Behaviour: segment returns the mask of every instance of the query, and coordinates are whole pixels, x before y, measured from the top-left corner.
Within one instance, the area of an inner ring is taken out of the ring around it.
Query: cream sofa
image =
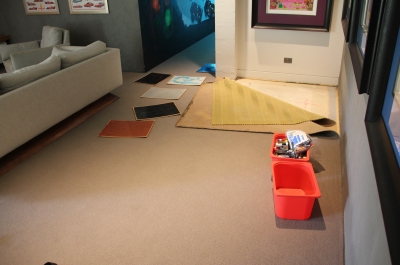
[[[38,40],[20,43],[15,43],[7,45],[0,46],[0,56],[3,62],[5,68],[8,73],[12,72],[17,69],[15,69],[10,55],[14,53],[23,51],[27,51],[40,48],[46,50],[49,57],[53,46],[58,45],[69,45],[70,41],[70,36],[69,31],[61,28],[48,26],[44,26],[42,30],[42,39]]]
[[[6,93],[0,96],[0,158],[51,127],[66,118],[123,84],[120,57],[120,50],[115,48],[105,48],[105,52],[44,77]]]

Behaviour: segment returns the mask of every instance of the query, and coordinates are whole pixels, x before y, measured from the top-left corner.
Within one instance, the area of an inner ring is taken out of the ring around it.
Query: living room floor
[[[152,85],[134,82],[148,73],[127,73],[123,74],[124,84],[112,92],[121,98],[0,177],[0,254],[3,264],[42,264],[53,261],[59,265],[84,264],[320,264],[343,264],[343,205],[340,145],[340,137],[335,133],[321,133],[312,136],[316,143],[311,153],[311,161],[322,195],[315,203],[310,219],[305,221],[284,220],[277,217],[274,212],[269,151],[273,134],[199,129],[179,128],[175,126],[181,116],[157,118],[148,138],[103,138],[98,136],[109,120],[135,120],[132,107],[169,102],[161,99],[140,98]],[[216,78],[212,74],[195,72],[205,63],[215,63],[214,35],[213,33],[150,71],[152,72],[192,76],[206,76],[206,82],[213,82]],[[187,91],[175,103],[182,114],[198,91],[197,86],[186,86]],[[156,87],[166,87],[166,81],[162,81]]]

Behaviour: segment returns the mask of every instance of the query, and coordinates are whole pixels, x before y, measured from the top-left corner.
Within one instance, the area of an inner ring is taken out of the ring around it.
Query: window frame
[[[355,0],[344,0],[342,12],[341,22],[343,31],[345,37],[345,41],[348,42],[349,40],[349,35],[350,31],[349,29],[351,20],[352,8],[354,1]]]
[[[397,0],[386,0],[383,12],[381,23],[379,29],[379,42],[376,46],[376,55],[374,59],[374,67],[370,82],[368,103],[365,118],[365,123],[375,175],[380,202],[385,229],[391,260],[393,264],[400,264],[400,176],[400,168],[396,156],[396,151],[393,147],[391,138],[385,123],[383,115],[385,98],[387,89],[393,89],[388,87],[390,75],[392,68],[397,63],[394,59],[395,50],[398,37],[400,26],[400,18],[397,11],[400,10],[400,2]]]
[[[359,95],[364,93],[369,94],[371,78],[373,72],[376,53],[376,47],[378,46],[379,34],[379,30],[382,20],[383,13],[386,2],[381,0],[353,0],[351,14],[351,20],[349,25],[348,40],[349,49]],[[357,40],[357,36],[362,33],[361,20],[364,3],[367,1],[373,1],[372,10],[365,50],[364,54],[361,53],[359,40]]]

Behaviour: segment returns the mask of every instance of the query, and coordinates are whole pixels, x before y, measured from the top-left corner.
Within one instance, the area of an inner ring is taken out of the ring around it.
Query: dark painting
[[[139,0],[139,7],[141,27],[144,60],[146,72],[176,54],[190,46],[201,39],[214,32],[215,28],[214,20],[215,12],[215,0]]]
[[[180,111],[179,110],[176,106],[174,102],[170,102],[168,103],[160,104],[147,106],[133,107],[133,109],[135,116],[137,120],[149,119],[153,118],[171,116],[176,115],[180,115]]]
[[[168,74],[154,73],[150,73],[145,76],[135,81],[135,82],[151,84],[156,84],[171,76]]]

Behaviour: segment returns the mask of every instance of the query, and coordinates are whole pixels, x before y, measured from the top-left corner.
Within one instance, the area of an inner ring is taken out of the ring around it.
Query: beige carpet
[[[291,221],[278,219],[274,213],[269,152],[272,139],[272,134],[178,128],[174,126],[180,117],[175,116],[156,119],[148,138],[106,138],[97,137],[109,120],[134,120],[132,106],[164,103],[168,100],[140,98],[151,86],[132,82],[146,74],[123,73],[124,85],[111,92],[121,98],[76,127],[4,175],[0,179],[0,265],[41,265],[48,261],[63,265],[94,264],[98,265],[127,264],[153,265],[222,264],[337,265],[343,264],[343,216],[339,137],[335,134],[320,134],[313,136],[317,144],[312,150],[311,159],[322,195],[316,202],[311,219],[306,221]],[[152,70],[159,73],[205,76],[196,72],[202,64],[215,61],[213,48],[214,34]],[[198,87],[186,87],[187,91],[174,103],[183,112],[196,94]],[[207,74],[206,82],[213,82],[215,77]],[[167,83],[160,83],[157,87],[165,87]]]

